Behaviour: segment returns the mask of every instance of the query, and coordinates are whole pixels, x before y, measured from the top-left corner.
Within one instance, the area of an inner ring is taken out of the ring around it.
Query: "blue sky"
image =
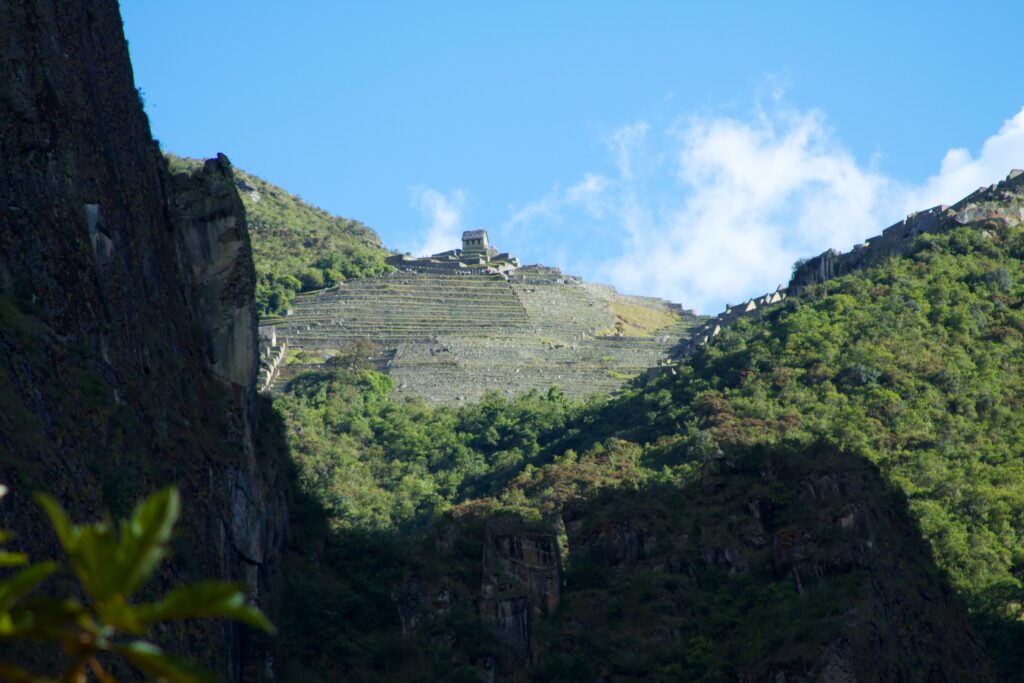
[[[949,202],[1024,165],[1024,77],[1019,58],[1022,2],[703,2],[271,2],[122,0],[122,9],[138,87],[142,87],[154,134],[166,150],[195,157],[224,152],[237,164],[332,212],[361,220],[379,233],[388,246],[417,253],[450,248],[462,229],[485,227],[500,248],[630,292],[664,296],[708,313],[786,281],[793,261],[833,246],[845,249],[914,210]]]

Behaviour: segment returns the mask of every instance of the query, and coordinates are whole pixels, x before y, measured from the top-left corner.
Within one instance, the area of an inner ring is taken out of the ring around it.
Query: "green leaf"
[[[46,578],[56,571],[58,565],[54,562],[46,562],[27,567],[0,583],[0,613],[8,611],[16,602],[36,588]]]
[[[137,506],[128,522],[122,525],[120,542],[117,552],[117,567],[116,586],[121,594],[128,596],[149,577],[154,569],[169,553],[168,546],[173,528],[180,513],[180,497],[176,488],[168,487],[152,495]]]
[[[3,551],[0,551],[0,567],[6,567],[21,566],[27,564],[28,560],[28,555],[24,553],[19,553]]]
[[[144,673],[159,679],[165,680],[171,683],[212,683],[217,679],[211,675],[196,668],[188,662],[180,658],[169,655],[153,644],[145,641],[135,641],[126,645],[118,646],[112,648]]]
[[[56,500],[47,494],[37,493],[34,497],[38,504],[42,506],[48,516],[61,544],[69,555],[74,553],[76,544],[73,524],[64,510]]]
[[[139,618],[137,608],[126,601],[123,596],[118,595],[111,599],[96,603],[95,610],[100,622],[113,628],[120,632],[136,635],[146,635],[149,626]]]
[[[73,531],[77,536],[76,551],[70,557],[72,565],[79,577],[84,587],[96,601],[105,601],[118,593],[117,576],[117,540],[110,524],[105,522],[99,522],[93,524],[76,526]]]
[[[167,555],[171,532],[180,512],[180,498],[175,487],[169,487],[152,495],[137,506],[129,520],[122,524],[119,538],[108,521],[75,526],[60,505],[49,495],[37,494],[36,499],[47,513],[62,545],[68,554],[72,566],[86,591],[98,602],[108,601],[119,595],[126,598],[149,577],[154,569]]]
[[[170,592],[164,599],[157,603],[139,606],[135,611],[140,621],[147,624],[176,619],[218,617],[227,618],[242,622],[270,633],[275,633],[275,628],[263,613],[256,607],[247,603],[243,592],[238,584],[218,581],[207,581],[176,589]]]
[[[8,612],[0,614],[0,638],[12,638],[57,641],[62,641],[68,633],[79,631],[82,618],[87,615],[84,607],[75,600],[57,600],[45,598],[32,598]]]
[[[97,601],[103,601],[116,594],[116,558],[117,540],[109,522],[99,522],[92,524],[74,526],[71,532],[75,538],[75,550],[69,557],[72,566],[86,591]]]

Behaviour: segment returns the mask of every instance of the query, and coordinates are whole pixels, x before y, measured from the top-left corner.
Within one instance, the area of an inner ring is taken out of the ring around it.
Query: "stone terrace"
[[[385,346],[407,341],[431,341],[441,330],[445,333],[485,337],[524,327],[527,323],[527,314],[504,278],[500,276],[454,275],[431,275],[403,273],[354,281],[297,297],[290,316],[264,321],[277,329],[278,338],[292,346],[310,349],[331,349],[349,341],[366,338]]]
[[[374,342],[387,360],[378,365],[395,379],[399,395],[420,396],[437,404],[479,399],[490,388],[511,395],[534,388],[544,390],[555,384],[572,398],[615,391],[631,378],[658,364],[700,319],[661,299],[622,296],[610,288],[593,286],[551,268],[530,265],[506,275],[461,275],[397,273],[377,278],[350,281],[339,286],[297,297],[290,316],[264,320],[289,347],[329,355],[345,345],[364,338]],[[601,336],[617,322],[611,303],[617,301],[643,307],[667,321],[648,336]],[[279,376],[277,391],[297,370],[285,367]]]

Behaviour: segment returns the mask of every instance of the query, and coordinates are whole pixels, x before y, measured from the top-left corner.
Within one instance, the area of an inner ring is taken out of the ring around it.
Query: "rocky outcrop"
[[[520,681],[535,658],[536,625],[556,613],[560,604],[563,580],[557,535],[525,523],[514,515],[503,514],[482,519],[464,518],[446,521],[433,529],[421,548],[421,555],[430,557],[434,572],[423,571],[409,576],[392,588],[391,597],[402,636],[417,639],[448,651],[455,661],[487,672],[487,680]],[[473,639],[487,643],[486,647],[466,646],[466,628],[459,628],[458,620],[475,619]]]
[[[514,515],[467,507],[432,529],[414,554],[426,558],[391,594],[403,636],[459,670],[488,681],[571,680],[629,681],[722,679],[749,682],[908,680],[994,680],[984,649],[973,634],[966,610],[934,563],[901,493],[890,485],[870,461],[826,446],[791,446],[734,450],[707,464],[699,478],[687,483],[611,488],[562,502],[560,519],[528,523]]]
[[[55,554],[53,536],[28,496],[36,488],[54,492],[78,518],[97,518],[105,509],[123,515],[139,497],[160,485],[176,481],[186,501],[175,557],[160,581],[163,585],[206,577],[245,579],[255,599],[264,601],[284,539],[286,512],[276,459],[256,448],[256,332],[252,300],[253,270],[244,217],[227,160],[220,156],[195,175],[172,178],[152,136],[133,79],[115,0],[14,0],[0,4],[0,217],[0,479],[13,489],[0,512],[0,526],[16,528],[26,549],[38,557]],[[228,680],[263,678],[266,671],[258,645],[237,628],[214,626],[201,633],[184,628],[162,634],[170,647],[200,654]]]
[[[798,264],[788,287],[792,293],[799,293],[803,288],[873,265],[890,256],[905,253],[919,235],[946,231],[961,225],[971,225],[981,229],[998,229],[1024,222],[1024,174],[1019,170],[1012,170],[1004,181],[978,190],[951,207],[942,205],[908,215],[905,219],[885,229],[881,235],[871,238],[845,253],[832,249]]]
[[[247,389],[253,386],[257,366],[256,335],[257,321],[253,298],[255,274],[244,208],[237,192],[229,160],[220,153],[216,159],[209,159],[202,168],[193,174],[174,175],[174,198],[176,212],[198,294],[198,306],[210,364],[216,375]]]
[[[500,642],[509,648],[520,664],[529,660],[533,620],[553,613],[559,605],[562,580],[558,544],[554,534],[524,531],[519,520],[498,518],[487,522],[483,545],[483,576],[479,611],[482,619],[494,625]]]
[[[451,660],[452,668],[469,666],[489,681],[566,680],[636,681],[717,679],[757,682],[904,680],[994,680],[984,650],[973,634],[965,608],[934,563],[902,497],[869,461],[825,446],[740,449],[707,464],[699,479],[686,484],[613,489],[563,502],[559,520],[528,523],[509,513],[475,515],[469,508],[431,530],[417,554],[430,558],[391,593],[403,636]]]

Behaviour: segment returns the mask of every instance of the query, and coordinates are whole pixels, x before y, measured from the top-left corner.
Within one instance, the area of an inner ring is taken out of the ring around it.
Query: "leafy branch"
[[[31,564],[26,554],[0,550],[0,567],[19,567],[15,573],[0,582],[0,640],[32,640],[58,643],[71,660],[71,665],[55,679],[0,662],[0,677],[15,683],[85,683],[91,675],[101,683],[115,683],[114,677],[100,664],[103,653],[116,654],[144,673],[164,682],[189,683],[211,680],[209,674],[143,639],[155,624],[191,618],[229,618],[272,633],[275,628],[258,608],[248,603],[239,584],[211,580],[175,589],[155,603],[134,604],[129,600],[168,555],[171,533],[180,513],[180,495],[174,486],[157,492],[139,504],[128,519],[116,525],[109,519],[91,524],[75,525],[60,505],[51,497],[40,493],[35,496],[49,518],[87,600],[35,598],[30,595],[61,566],[53,561]],[[12,537],[0,530],[0,545]],[[8,491],[0,484],[0,498]]]

